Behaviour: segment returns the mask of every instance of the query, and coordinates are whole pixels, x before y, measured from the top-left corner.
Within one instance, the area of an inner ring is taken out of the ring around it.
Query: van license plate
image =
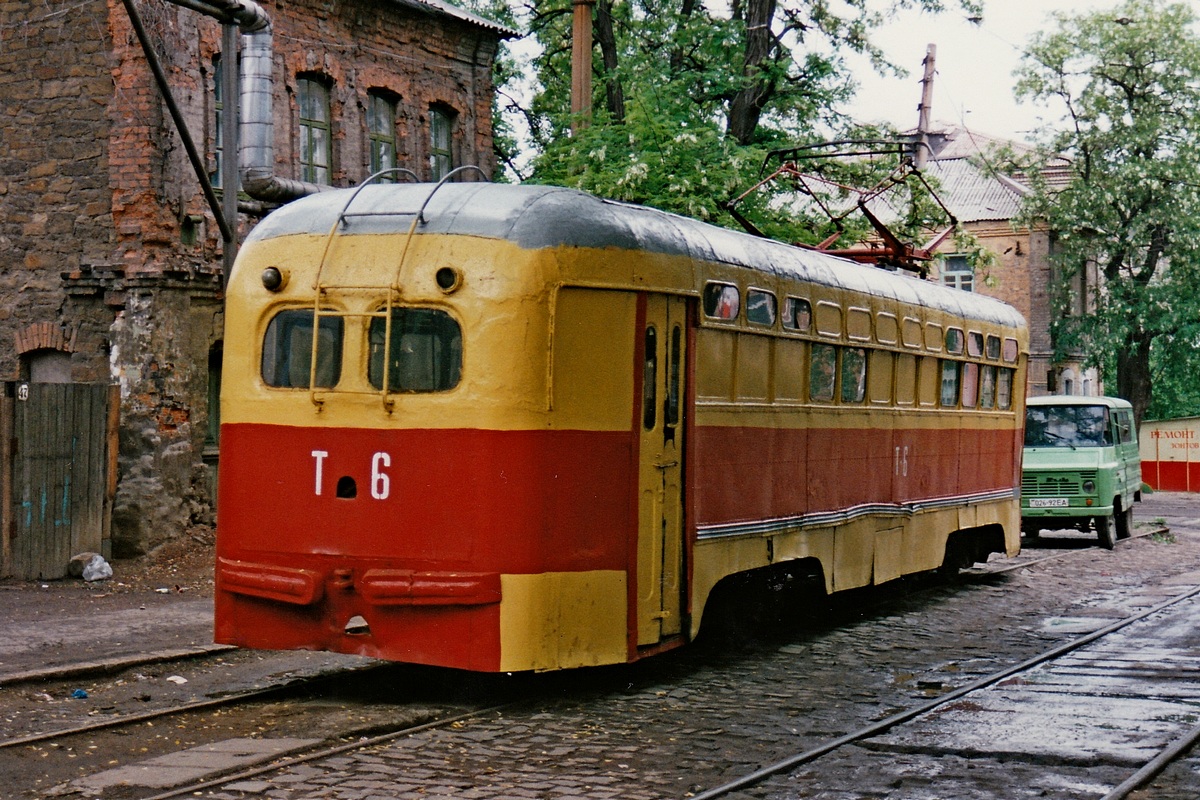
[[[1066,498],[1031,498],[1029,502],[1030,508],[1048,508],[1069,507],[1069,500]]]

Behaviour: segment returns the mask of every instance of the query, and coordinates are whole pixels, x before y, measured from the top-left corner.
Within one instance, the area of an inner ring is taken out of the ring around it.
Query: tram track
[[[961,701],[970,696],[1083,648],[1178,604],[1200,595],[1200,586],[1090,633],[1049,649],[1021,662],[972,681],[927,702],[894,714],[800,753],[787,757],[721,785],[690,795],[688,800],[718,800],[758,786],[771,778],[781,775],[852,745],[877,737],[905,724]],[[1154,777],[1177,758],[1200,742],[1200,725],[1171,741],[1159,754],[1106,795],[1101,800],[1123,800]]]
[[[470,741],[470,729],[483,724],[502,731],[515,719],[519,725],[521,720],[539,716],[554,717],[560,713],[561,699],[569,693],[572,700],[580,694],[579,675],[540,676],[536,681],[515,681],[516,686],[522,687],[526,707],[513,714],[500,714],[501,709],[512,709],[515,704],[496,705],[502,693],[490,692],[474,707],[462,703],[456,708],[447,703],[434,703],[438,707],[425,709],[427,716],[422,720],[393,724],[383,719],[367,724],[352,724],[322,736],[322,741],[301,751],[297,750],[244,769],[223,771],[219,776],[214,774],[206,780],[186,782],[172,787],[163,794],[146,795],[141,792],[165,790],[166,784],[154,789],[143,787],[123,787],[121,796],[143,800],[178,797],[190,793],[207,796],[207,790],[211,789],[219,794],[224,790],[218,788],[254,779],[270,785],[273,770],[285,775],[289,768],[305,763],[323,771],[323,759],[341,760],[359,757],[355,751],[367,752],[387,748],[388,743],[406,736],[424,738],[421,733],[436,734],[441,742]],[[664,682],[664,691],[669,695],[678,691],[677,681],[686,681],[686,671],[677,674],[663,661],[661,673],[658,664],[645,664],[639,669],[604,670],[597,686],[582,692],[623,703],[625,697],[647,691],[645,687],[636,690],[631,682],[628,690],[624,690],[625,676],[634,681],[644,680],[648,674],[652,682]],[[996,573],[1008,573],[1054,561],[1066,563],[1095,554],[1098,548],[1076,546],[1015,563],[997,562],[962,573],[960,579],[965,588],[975,585],[970,591],[982,591],[990,595],[998,590],[991,578]],[[928,601],[916,599],[927,594],[936,597],[940,589],[948,599],[959,593],[954,588],[955,581],[918,581],[906,588],[883,593],[882,601],[877,593],[865,595],[867,609],[877,604],[921,608]],[[838,632],[848,619],[861,617],[863,607],[857,602],[852,602],[836,612],[834,621],[827,619],[817,624],[813,630],[834,632],[836,640],[843,638]],[[421,677],[414,680],[412,670],[388,665],[395,673],[392,683],[407,686],[423,684],[430,673],[420,673]],[[393,708],[412,705],[427,696],[404,691],[386,700]],[[177,728],[176,718],[163,715],[163,721],[157,723],[155,730]],[[289,731],[283,728],[264,729],[266,737],[289,736]],[[1120,622],[1128,625],[1138,617],[1154,613],[1161,606],[1156,606]],[[592,736],[591,729],[585,726],[579,734],[567,734],[567,739]],[[946,694],[931,702],[938,705],[953,702],[954,695]],[[235,698],[217,698],[218,702],[226,702],[235,708],[239,700]],[[302,714],[302,704],[289,700],[295,714]],[[1080,647],[1089,637],[1084,637],[1066,644]],[[138,760],[131,756],[121,756],[121,763],[134,763]],[[269,694],[285,687],[267,687],[264,691]],[[46,749],[63,750],[61,745],[48,744]],[[364,699],[364,705],[371,705],[380,698]],[[882,617],[894,616],[897,612],[885,610]],[[76,738],[88,736],[87,731],[79,731]],[[895,699],[888,701],[893,709],[898,706]],[[487,711],[496,711],[495,718],[489,717]],[[1089,638],[1095,638],[1104,631],[1097,631]],[[32,745],[24,750],[34,750],[39,745]],[[800,652],[790,645],[788,652]],[[686,655],[686,660],[692,664],[692,655]],[[921,684],[917,682],[916,691],[922,691]],[[924,711],[923,705],[918,707],[918,715]],[[157,752],[171,752],[167,750],[150,752],[151,757]],[[499,733],[499,737],[507,739],[507,734]],[[135,723],[130,730],[137,731],[138,727]],[[184,742],[183,749],[187,748],[190,740]],[[676,796],[669,793],[654,796]],[[891,716],[879,724],[893,720]],[[932,661],[927,669],[936,667]],[[1151,535],[1153,530],[1138,537]],[[139,738],[136,734],[125,739]],[[0,758],[5,750],[0,747]],[[94,797],[104,793],[96,791]],[[616,685],[619,676],[621,686]],[[182,752],[177,746],[174,752]],[[853,600],[848,596],[842,600]],[[18,751],[23,748],[9,748]]]

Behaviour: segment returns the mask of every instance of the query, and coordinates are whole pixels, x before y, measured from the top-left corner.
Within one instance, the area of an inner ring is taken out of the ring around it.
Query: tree
[[[578,187],[608,197],[641,203],[731,226],[734,222],[720,210],[723,202],[756,182],[769,149],[856,134],[837,108],[856,90],[843,54],[862,53],[882,71],[897,71],[870,42],[870,34],[900,8],[943,11],[945,0],[859,0],[838,5],[815,0],[734,0],[720,12],[695,0],[597,0],[594,31],[600,57],[594,60],[592,124],[572,135],[569,105],[571,3],[567,0],[526,0],[530,31],[543,46],[532,65],[539,89],[526,110],[536,154],[527,180]],[[789,224],[785,215],[766,193],[742,209],[762,227],[810,242],[822,237],[809,224]],[[973,14],[980,12],[980,0],[953,0],[953,5]],[[862,162],[854,168],[871,174],[895,164]]]
[[[1129,0],[1114,10],[1080,15],[1054,14],[1056,29],[1035,36],[1017,72],[1016,95],[1062,109],[1063,129],[1045,139],[1042,157],[1064,156],[1070,164],[1067,185],[1052,185],[1045,172],[1031,170],[1035,190],[1026,209],[1029,217],[1044,220],[1054,237],[1052,258],[1057,313],[1051,325],[1058,356],[1084,351],[1089,364],[1100,367],[1116,394],[1132,402],[1139,423],[1150,404],[1157,367],[1182,361],[1167,354],[1151,360],[1155,349],[1195,348],[1196,337],[1173,335],[1200,317],[1200,48],[1195,17],[1188,4],[1163,0]],[[1092,269],[1099,277],[1082,298],[1072,296],[1073,288]]]

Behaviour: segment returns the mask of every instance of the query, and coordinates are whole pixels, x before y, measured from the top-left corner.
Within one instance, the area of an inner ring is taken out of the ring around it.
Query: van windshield
[[[1027,406],[1024,443],[1026,447],[1100,447],[1112,445],[1108,422],[1108,409],[1104,406],[1065,405],[1061,406]]]

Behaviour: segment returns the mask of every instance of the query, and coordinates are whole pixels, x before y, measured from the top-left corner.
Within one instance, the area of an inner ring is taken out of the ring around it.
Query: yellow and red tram
[[[255,227],[240,254],[228,290],[223,377],[215,629],[217,641],[264,649],[321,649],[481,671],[545,670],[630,661],[693,639],[714,586],[729,576],[784,563],[810,564],[832,592],[1018,550],[1019,484],[1027,335],[1019,313],[997,301],[669,215],[560,188],[452,183],[371,186],[326,192],[288,204]]]

